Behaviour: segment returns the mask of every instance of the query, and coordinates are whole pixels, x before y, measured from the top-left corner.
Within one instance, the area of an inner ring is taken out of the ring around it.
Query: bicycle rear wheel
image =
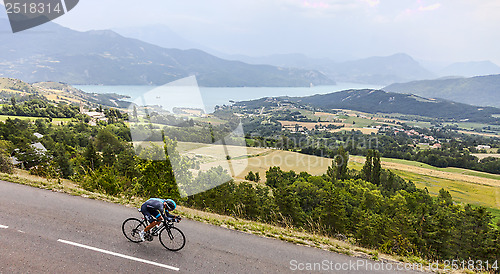
[[[141,238],[140,237],[139,232],[144,230],[145,226],[144,222],[138,219],[134,218],[130,218],[126,220],[125,220],[122,225],[122,231],[126,238],[131,241],[136,243],[141,242]]]
[[[179,229],[175,227],[168,227],[170,228],[165,228],[161,231],[159,235],[159,239],[162,245],[167,249],[171,251],[177,251],[183,248],[185,245],[186,240],[184,235],[182,231]]]

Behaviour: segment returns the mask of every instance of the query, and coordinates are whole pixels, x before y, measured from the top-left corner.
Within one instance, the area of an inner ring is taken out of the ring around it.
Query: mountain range
[[[120,33],[147,41],[126,37],[109,30],[80,32],[63,27],[51,22],[27,31],[12,34],[6,16],[0,13],[0,77],[9,77],[21,79],[28,82],[49,81],[63,82],[75,84],[134,85],[161,85],[187,76],[196,75],[199,85],[223,87],[262,86],[274,87],[322,85],[333,85],[336,81],[383,85],[435,78],[439,75],[475,75],[485,73],[500,72],[500,67],[488,61],[453,64],[439,72],[431,72],[410,56],[404,53],[339,62],[326,58],[311,58],[301,54],[280,54],[261,57],[252,57],[219,53],[183,38],[161,25],[140,28],[117,29]],[[209,50],[212,54],[196,49],[187,49],[192,46]],[[178,47],[183,49],[167,48]]]
[[[240,55],[233,56],[233,58],[252,64],[269,64],[284,67],[292,67],[319,70],[339,82],[348,82],[379,85],[385,85],[397,82],[405,82],[415,80],[436,78],[437,76],[423,67],[409,55],[402,53],[398,53],[390,56],[372,57],[341,62],[336,62],[327,58],[310,58],[302,54],[279,54],[262,57],[251,57]]]
[[[134,27],[116,29],[117,32],[124,36],[131,37],[164,47],[187,48],[199,48],[221,58],[244,62],[250,64],[261,65],[263,64],[287,68],[297,68],[309,70],[318,70],[335,80],[341,82],[351,82],[380,85],[384,85],[396,82],[402,82],[423,79],[434,78],[438,76],[424,68],[410,56],[402,53],[383,57],[373,57],[361,59],[355,59],[348,61],[334,61],[328,58],[311,58],[303,54],[294,53],[292,54],[275,54],[266,56],[254,57],[239,54],[235,55],[225,54],[188,40],[179,35],[165,26],[159,25],[154,26]]]
[[[151,26],[133,27],[116,29],[117,32],[124,36],[139,39],[149,43],[168,48],[179,48],[184,49],[197,48],[224,59],[240,61],[250,64],[263,64],[284,67],[318,70],[339,82],[352,82],[379,85],[386,85],[398,82],[404,82],[448,76],[458,76],[467,77],[500,73],[500,67],[490,61],[468,62],[453,63],[448,65],[440,64],[438,65],[430,61],[417,61],[407,54],[401,53],[388,56],[372,57],[359,59],[352,56],[335,56],[335,59],[325,58],[312,58],[300,53],[278,54],[263,56],[249,56],[242,54],[226,54],[203,45],[186,39],[165,25],[149,25]]]
[[[487,106],[500,107],[500,75],[490,75],[486,76],[481,76],[466,78],[457,78],[430,80],[416,81],[405,83],[400,83],[392,84],[383,88],[386,91],[402,93],[410,93],[432,98],[445,98],[445,99],[472,105]]]
[[[72,84],[139,85],[162,85],[172,81],[192,75],[196,76],[199,84],[203,86],[289,86],[332,85],[336,82],[319,71],[279,67],[268,65],[252,65],[237,61],[228,61],[195,49],[188,50],[168,49],[134,39],[124,37],[110,30],[80,32],[65,28],[51,22],[30,30],[12,34],[7,19],[0,19],[0,77],[9,77],[21,79],[28,82],[49,81],[65,82]]]
[[[491,115],[500,114],[500,109],[492,107],[478,107],[461,103],[438,99],[430,99],[411,94],[403,94],[371,89],[364,89],[360,90],[348,90],[326,94],[303,97],[278,97],[284,101],[293,102],[300,105],[305,105],[323,110],[340,109],[344,109],[355,110],[370,113],[396,113],[408,115],[415,115],[443,119],[450,121],[458,121],[463,120],[490,123],[499,123],[500,119],[494,117]],[[261,99],[236,103],[241,105],[245,105],[251,108],[264,106],[270,102],[266,97]]]

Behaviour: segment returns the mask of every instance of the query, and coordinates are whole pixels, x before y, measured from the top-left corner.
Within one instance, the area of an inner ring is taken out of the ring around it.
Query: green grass
[[[488,208],[488,211],[490,211],[492,215],[494,220],[493,222],[495,226],[497,226],[498,229],[499,227],[497,225],[500,221],[500,209],[496,208]]]
[[[355,123],[355,127],[364,127],[371,126],[377,124],[374,120],[372,120],[364,118],[359,117],[349,116],[344,122],[344,123],[349,124],[353,124],[354,121]]]
[[[418,188],[422,189],[427,188],[429,192],[432,196],[437,196],[440,189],[444,188],[449,191],[452,196],[454,201],[463,204],[470,204],[474,206],[484,206],[490,211],[494,219],[494,226],[500,219],[500,188],[492,186],[455,180],[416,173],[408,171],[396,170],[391,170],[396,174],[407,180],[411,180]],[[429,169],[432,170],[448,172],[459,174],[464,174],[489,179],[500,180],[500,175],[491,174],[459,168],[438,168],[423,163],[412,161],[398,159],[382,158],[382,161]],[[360,171],[363,165],[350,160],[349,167]],[[354,159],[362,156],[350,156]]]
[[[406,124],[410,126],[415,127],[428,128],[432,126],[431,122],[417,121],[402,121]]]
[[[194,121],[198,121],[206,123],[219,124],[224,124],[228,122],[225,120],[220,119],[216,117],[197,117],[193,118]]]
[[[486,185],[482,185],[447,179],[413,173],[407,171],[393,170],[394,173],[405,179],[410,180],[419,188],[427,188],[430,194],[436,196],[441,188],[447,189],[455,200],[462,203],[468,203],[493,208],[500,208],[500,190],[496,187]]]
[[[41,119],[41,117],[35,117],[19,116],[4,115],[0,115],[0,121],[6,121],[8,118],[13,119],[17,118],[21,120],[28,120]]]
[[[20,116],[4,115],[0,115],[0,121],[6,121],[8,118],[13,119],[28,120],[47,119],[49,118],[45,117],[38,117]],[[52,121],[55,122],[68,122],[72,121],[73,118],[53,118]]]
[[[73,118],[54,118],[52,119],[53,123],[56,122],[65,122],[63,123],[69,122],[73,120]],[[38,116],[37,118],[39,118]]]
[[[486,207],[493,217],[493,224],[496,225],[500,220],[500,190],[498,187],[469,183],[461,181],[456,181],[413,173],[405,171],[393,170],[394,173],[407,180],[411,180],[419,189],[427,188],[429,192],[432,196],[437,196],[441,188],[448,190],[452,196],[454,201],[463,204],[470,204],[474,206],[481,206]]]
[[[449,126],[457,125],[459,128],[464,129],[470,130],[477,129],[481,129],[488,126],[488,124],[479,123],[467,122],[457,122],[455,123],[445,123],[442,125],[451,125]]]

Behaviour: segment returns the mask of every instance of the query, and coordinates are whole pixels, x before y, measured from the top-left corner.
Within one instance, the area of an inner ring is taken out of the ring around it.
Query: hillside
[[[251,65],[241,62],[224,60],[199,50],[167,49],[137,40],[123,37],[112,31],[97,31],[79,32],[50,23],[13,35],[6,19],[0,19],[0,77],[18,78],[28,82],[59,81],[75,84],[138,85],[162,85],[172,81],[192,75],[196,75],[199,85],[206,86],[294,86],[327,85],[336,83],[319,71],[276,67],[268,65]]]
[[[500,176],[461,168],[438,168],[419,162],[388,158],[382,158],[381,163],[383,168],[391,170],[405,179],[415,182],[416,186],[422,189],[427,188],[431,195],[437,196],[441,188],[448,190],[456,200],[464,204],[469,203],[487,207],[497,212],[500,208],[500,192],[498,188],[500,184]],[[295,152],[264,148],[249,148],[245,151],[233,149],[229,146],[232,151],[237,151],[241,154],[235,154],[231,163],[235,166],[245,166],[244,170],[238,175],[233,178],[237,181],[242,182],[249,171],[259,172],[262,181],[266,180],[266,172],[274,165],[278,165],[283,171],[307,172],[313,175],[323,175],[331,164],[331,159],[312,155],[306,155]],[[214,151],[223,151],[219,149],[214,149],[213,145],[184,142],[179,142],[179,150],[182,155],[192,156],[196,155],[204,161],[200,169],[205,171],[223,164],[227,161],[224,154],[214,154]],[[349,155],[349,168],[360,171],[365,161],[365,157]],[[278,163],[275,159],[288,159]],[[494,215],[500,219],[500,211]]]
[[[491,107],[478,107],[455,102],[437,99],[430,99],[410,94],[404,94],[388,92],[381,90],[373,90],[365,89],[363,90],[348,90],[321,95],[316,95],[305,97],[283,97],[277,98],[278,101],[295,103],[325,110],[334,109],[347,109],[361,111],[369,113],[396,113],[429,117],[444,119],[455,121],[468,119],[470,121],[477,121],[497,123],[498,119],[491,116],[495,114],[500,114],[500,109]],[[275,104],[277,102],[263,98],[258,100],[239,102],[237,105],[253,108],[265,106],[271,104]]]
[[[427,80],[404,83],[392,84],[384,88],[386,91],[402,93],[411,93],[426,97],[436,98],[440,98],[473,105],[500,107],[500,74],[498,75],[481,76],[468,78],[450,79]]]
[[[123,108],[128,107],[129,103],[120,100],[126,98],[125,96],[116,94],[90,94],[75,88],[68,84],[53,82],[40,82],[32,84],[29,84],[17,79],[7,78],[0,78],[0,99],[8,100],[12,97],[21,98],[19,97],[36,96],[41,97],[54,102],[62,102],[70,104],[82,104],[95,107],[99,105]]]

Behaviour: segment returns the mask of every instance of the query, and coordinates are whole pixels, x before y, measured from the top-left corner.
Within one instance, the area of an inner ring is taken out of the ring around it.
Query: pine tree
[[[246,180],[251,181],[255,181],[255,176],[253,172],[251,171],[250,170],[247,176],[245,176],[245,178]]]
[[[373,158],[373,150],[369,149],[367,152],[365,163],[362,169],[362,173],[363,179],[367,181],[372,182],[372,178],[373,164],[372,160]]]
[[[371,181],[373,184],[380,185],[381,169],[380,154],[376,149],[373,153],[373,157],[372,162],[373,162],[372,167],[372,172],[371,177],[372,181]]]
[[[97,153],[96,149],[93,143],[94,142],[90,142],[85,151],[83,155],[85,159],[87,166],[93,170],[97,169],[100,166],[101,158]]]
[[[336,178],[339,179],[347,179],[348,167],[349,155],[347,151],[345,151],[344,147],[340,145],[338,152],[338,154],[336,158],[336,164],[338,168],[337,171]]]
[[[102,157],[103,155],[103,163],[108,166],[113,166],[116,160],[116,155],[113,150],[112,146],[108,144],[109,145],[105,145],[102,151],[103,152]]]
[[[53,156],[54,156],[54,160],[58,167],[60,171],[63,178],[69,178],[73,173],[73,172],[69,159],[70,159],[70,155],[69,154],[62,143],[57,143],[55,146],[55,150]]]

